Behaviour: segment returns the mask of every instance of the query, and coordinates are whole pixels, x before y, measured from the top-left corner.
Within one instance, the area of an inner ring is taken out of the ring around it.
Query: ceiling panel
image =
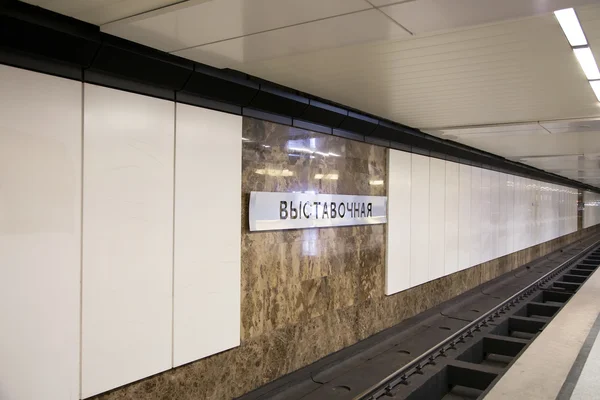
[[[378,7],[395,4],[404,3],[402,2],[417,1],[415,0],[369,0],[369,1],[373,6]]]
[[[207,45],[196,47],[173,53],[199,62],[207,63],[217,67],[239,68],[243,63],[251,62],[307,52],[365,42],[396,38],[409,37],[410,34],[375,9],[365,11],[293,26]]]
[[[426,132],[446,139],[455,140],[460,139],[465,140],[469,140],[482,138],[493,137],[497,139],[515,136],[532,135],[549,135],[550,133],[544,127],[537,123],[532,124],[521,124],[479,127],[457,128],[437,131],[435,130],[430,130]]]
[[[571,156],[558,156],[532,157],[516,158],[515,160],[532,166],[544,170],[586,183],[589,183],[600,178],[600,162],[597,160],[589,160],[583,156],[573,155]]]
[[[25,0],[25,2],[32,4],[94,24],[99,25],[118,20],[138,14],[154,10],[182,2],[186,0]]]
[[[568,133],[591,132],[595,132],[599,134],[598,138],[600,141],[600,118],[595,119],[567,120],[544,122],[540,122],[540,125],[546,129],[551,133],[556,134]]]
[[[540,1],[506,0],[417,0],[383,7],[380,9],[413,33],[422,33],[453,29],[511,19],[527,17],[549,13],[559,9],[594,3],[594,0],[548,0]]]
[[[366,0],[218,0],[199,2],[192,2],[186,7],[176,7],[171,11],[167,9],[156,13],[145,14],[102,26],[102,31],[166,51],[174,51],[280,28],[372,8]]]
[[[598,103],[577,62],[554,16],[549,15],[424,37],[348,46],[245,63],[237,68],[246,72],[403,123],[422,128],[431,128],[588,117],[600,115]]]
[[[600,135],[596,132],[588,132],[584,133],[561,134],[533,135],[514,135],[509,138],[491,135],[487,136],[482,136],[466,135],[453,138],[453,140],[509,158],[519,157],[555,155],[566,155],[575,154],[579,155],[600,153]],[[451,131],[445,131],[445,137],[452,136]]]

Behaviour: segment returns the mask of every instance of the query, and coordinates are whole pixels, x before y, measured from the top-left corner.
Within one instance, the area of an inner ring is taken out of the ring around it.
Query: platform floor
[[[584,345],[581,350],[577,359],[563,387],[559,396],[559,400],[568,399],[579,400],[600,398],[600,381],[598,378],[600,375],[600,340],[598,340],[598,333],[600,330],[600,317],[598,317]]]
[[[600,327],[599,317],[600,313],[600,274],[597,269],[573,297],[506,372],[484,398],[488,400],[512,400],[516,399],[541,400],[555,399],[566,400],[600,399],[600,381],[597,377],[600,373],[600,342],[597,338]]]

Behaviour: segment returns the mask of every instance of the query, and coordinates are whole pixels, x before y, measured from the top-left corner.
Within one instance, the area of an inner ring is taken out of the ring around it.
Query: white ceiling
[[[600,118],[590,119],[540,122],[536,123],[447,129],[429,132],[436,135],[504,156],[510,159],[590,184],[600,187]]]
[[[232,68],[448,138],[600,187],[600,107],[552,11],[574,6],[596,58],[600,62],[600,0],[197,0],[185,1],[163,0],[34,0],[29,2],[100,25],[103,31],[213,66]]]
[[[129,17],[185,1],[186,0],[25,0],[25,2],[43,7],[44,8],[88,22],[99,25]]]

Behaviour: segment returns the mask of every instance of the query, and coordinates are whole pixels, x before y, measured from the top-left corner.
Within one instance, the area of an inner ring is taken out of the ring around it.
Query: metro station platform
[[[579,400],[600,398],[600,381],[598,377],[600,370],[600,342],[597,337],[600,327],[600,274],[596,270],[558,314],[543,330],[484,398],[488,400],[511,399],[521,398],[535,400],[540,399]]]
[[[595,346],[600,256],[600,69],[600,0],[150,0],[0,0],[0,322],[0,400],[412,400],[597,398],[594,380],[600,352]]]

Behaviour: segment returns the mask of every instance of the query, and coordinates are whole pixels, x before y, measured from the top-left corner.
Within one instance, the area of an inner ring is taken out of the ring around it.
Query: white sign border
[[[248,212],[249,230],[253,232],[301,229],[322,228],[342,226],[354,226],[383,224],[387,223],[387,196],[351,195],[301,193],[285,192],[273,192],[251,191]],[[330,202],[334,201],[339,203],[360,202],[362,203],[369,202],[376,204],[375,211],[383,206],[383,214],[370,217],[365,217],[315,219],[260,219],[252,218],[258,213],[269,213],[273,209],[273,201],[270,201],[268,207],[272,209],[264,212],[264,206],[258,203],[261,197],[277,197],[277,203],[282,200],[299,202],[304,201],[309,198],[313,201]]]

